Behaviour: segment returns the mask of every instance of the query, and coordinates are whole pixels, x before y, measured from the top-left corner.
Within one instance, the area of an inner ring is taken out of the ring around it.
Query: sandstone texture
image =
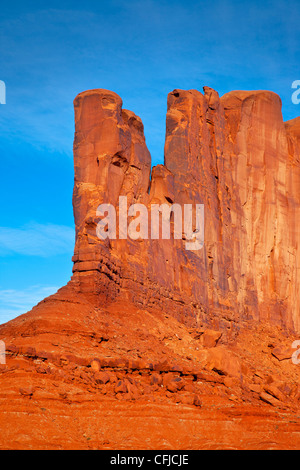
[[[104,299],[113,300],[119,296],[126,297],[140,307],[158,307],[172,314],[181,321],[190,325],[206,324],[230,333],[244,320],[264,320],[293,331],[300,330],[299,302],[297,273],[299,268],[298,229],[300,195],[299,166],[300,118],[284,124],[281,111],[281,100],[276,94],[266,91],[247,92],[243,91],[231,92],[220,98],[215,90],[205,87],[203,94],[195,90],[175,90],[169,94],[166,123],[165,164],[151,168],[151,158],[146,146],[142,121],[131,112],[122,109],[122,101],[116,94],[103,90],[95,90],[82,93],[75,99],[75,126],[74,157],[75,164],[74,211],[76,230],[73,280],[77,282],[79,291],[90,295],[99,306]],[[205,204],[205,242],[202,250],[185,250],[185,240],[113,240],[101,241],[96,237],[97,208],[102,202],[117,205],[120,196],[127,196],[128,205],[141,202],[149,207],[154,204]]]
[[[166,122],[165,163],[152,168],[141,119],[132,112],[122,109],[122,99],[111,91],[99,89],[80,93],[74,101],[75,115],[74,160],[75,175],[73,201],[76,235],[71,282],[23,315],[0,326],[0,338],[6,344],[6,364],[0,365],[0,449],[296,449],[300,447],[299,407],[300,403],[299,365],[292,361],[293,343],[300,335],[299,284],[298,272],[300,260],[298,219],[300,204],[300,118],[283,123],[280,98],[270,91],[233,91],[220,98],[216,91],[204,86],[203,94],[196,90],[175,90],[169,94]],[[103,203],[118,207],[119,197],[127,197],[127,209],[132,204],[144,204],[150,211],[153,204],[204,204],[205,223],[203,248],[187,250],[185,233],[181,239],[132,239],[124,237],[102,240],[97,236],[98,206]]]

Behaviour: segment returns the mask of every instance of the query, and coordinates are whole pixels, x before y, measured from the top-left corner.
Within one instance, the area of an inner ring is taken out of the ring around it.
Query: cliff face
[[[146,145],[141,120],[131,112],[123,109],[120,97],[107,90],[94,90],[82,93],[75,98],[75,138],[74,145],[75,181],[73,198],[76,233],[73,280],[78,290],[91,298],[97,304],[120,297],[146,308],[159,308],[170,313],[181,321],[191,325],[208,324],[229,332],[242,321],[249,319],[262,320],[298,331],[300,327],[299,302],[297,273],[300,261],[298,245],[299,231],[297,222],[300,204],[300,129],[299,118],[284,124],[281,112],[281,100],[276,94],[266,91],[233,91],[220,98],[215,90],[204,86],[204,92],[176,90],[169,94],[166,124],[165,163],[151,169],[151,158]],[[118,207],[119,196],[126,196],[128,207],[134,203],[142,203],[150,209],[153,204],[194,204],[204,204],[205,227],[203,248],[199,250],[186,250],[186,239],[178,240],[146,239],[142,240],[120,239],[101,240],[96,236],[97,208],[101,203],[109,203]]]

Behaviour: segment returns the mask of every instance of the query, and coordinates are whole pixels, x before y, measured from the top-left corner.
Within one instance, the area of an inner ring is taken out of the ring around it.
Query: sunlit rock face
[[[74,150],[75,180],[73,198],[76,233],[73,281],[78,290],[100,305],[106,300],[125,298],[142,307],[163,309],[187,324],[208,323],[229,332],[246,319],[263,320],[298,331],[300,327],[298,270],[300,266],[298,242],[299,238],[300,178],[299,164],[300,154],[300,118],[284,123],[282,118],[280,97],[270,91],[233,91],[220,98],[217,92],[205,86],[202,93],[196,90],[175,90],[169,94],[166,120],[165,163],[151,168],[151,157],[146,145],[142,121],[131,111],[123,110],[121,97],[110,91],[98,89],[79,94],[74,101],[75,113],[75,131]],[[151,239],[150,218],[153,204],[204,205],[204,246],[200,249],[186,249],[186,239]],[[127,208],[135,203],[146,205],[149,215],[148,239],[133,240],[128,237],[100,240],[96,232],[98,220],[97,209],[102,202],[116,207],[116,221],[119,226],[119,197],[127,201]]]

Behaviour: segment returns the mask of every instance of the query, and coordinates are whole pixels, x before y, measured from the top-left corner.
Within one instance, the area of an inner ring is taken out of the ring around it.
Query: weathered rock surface
[[[230,449],[297,449],[300,445],[299,399],[299,366],[292,362],[293,344],[300,331],[298,222],[300,200],[300,118],[283,123],[280,97],[268,91],[232,92],[220,98],[215,90],[205,87],[204,92],[176,90],[169,94],[166,125],[165,164],[152,168],[140,118],[122,108],[121,97],[107,90],[93,90],[82,93],[75,99],[75,129],[74,152],[75,176],[73,199],[76,234],[73,275],[69,283],[27,313],[0,327],[0,338],[6,343],[6,364],[0,365],[0,449]],[[186,239],[100,240],[96,233],[98,204],[110,203],[117,207],[120,196],[126,196],[128,205],[139,202],[150,208],[151,204],[205,204],[205,235],[203,250],[186,250]]]
[[[240,91],[228,93],[220,99],[216,91],[204,86],[204,92],[176,90],[169,94],[166,124],[165,164],[153,168],[150,182],[151,158],[146,146],[141,120],[129,111],[122,110],[122,101],[116,94],[103,90],[95,90],[82,93],[75,99],[75,118],[76,130],[74,146],[75,171],[74,208],[77,235],[74,257],[74,279],[78,284],[78,290],[93,296],[93,301],[101,305],[103,297],[112,300],[118,297],[126,297],[137,305],[147,308],[161,308],[187,324],[193,325],[208,324],[229,334],[241,321],[249,319],[262,320],[296,331],[300,329],[299,300],[299,281],[296,274],[299,267],[298,230],[300,175],[299,164],[300,140],[299,119],[284,124],[281,112],[281,100],[275,93],[264,91],[248,92]],[[149,207],[153,204],[204,204],[205,216],[205,240],[203,250],[185,250],[185,240],[112,240],[101,241],[96,237],[97,208],[100,203],[118,204],[119,196],[127,196],[128,204],[143,203]]]

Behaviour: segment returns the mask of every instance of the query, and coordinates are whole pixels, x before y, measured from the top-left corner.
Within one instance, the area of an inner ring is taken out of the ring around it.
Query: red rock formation
[[[150,155],[147,149],[141,121],[133,113],[122,110],[122,100],[112,92],[97,90],[82,93],[75,100],[76,133],[74,147],[75,169],[74,210],[77,236],[74,258],[74,278],[78,283],[80,292],[88,292],[102,303],[102,293],[112,299],[119,295],[147,308],[160,307],[188,324],[210,323],[219,328],[230,330],[241,321],[248,319],[262,319],[298,331],[300,327],[297,272],[299,260],[297,228],[299,181],[297,177],[299,148],[299,119],[283,124],[280,98],[272,92],[232,92],[220,98],[215,90],[205,87],[204,92],[176,90],[169,94],[166,127],[165,164],[153,168],[150,182]],[[205,204],[205,244],[203,250],[191,251],[185,249],[183,240],[150,240],[140,241],[122,240],[100,241],[96,235],[96,209],[101,202],[118,205],[119,196],[128,196],[128,205],[139,202],[149,206],[154,203]]]
[[[75,129],[74,152],[75,176],[73,201],[76,230],[73,276],[67,285],[25,314],[0,327],[0,337],[6,344],[6,362],[0,368],[0,449],[213,449],[217,448],[254,449],[299,449],[299,366],[291,360],[300,325],[297,271],[299,267],[298,218],[300,203],[300,118],[284,123],[282,119],[280,97],[268,91],[234,91],[219,98],[216,91],[205,86],[204,92],[176,90],[169,94],[166,125],[165,164],[151,168],[151,158],[145,142],[142,121],[130,111],[122,110],[122,101],[116,94],[105,90],[94,90],[82,93],[75,99]],[[127,196],[127,205],[140,202],[150,208],[152,204],[205,204],[205,238],[202,250],[186,250],[186,239],[99,239],[96,232],[99,216],[97,209],[102,202],[117,205],[121,196]]]

